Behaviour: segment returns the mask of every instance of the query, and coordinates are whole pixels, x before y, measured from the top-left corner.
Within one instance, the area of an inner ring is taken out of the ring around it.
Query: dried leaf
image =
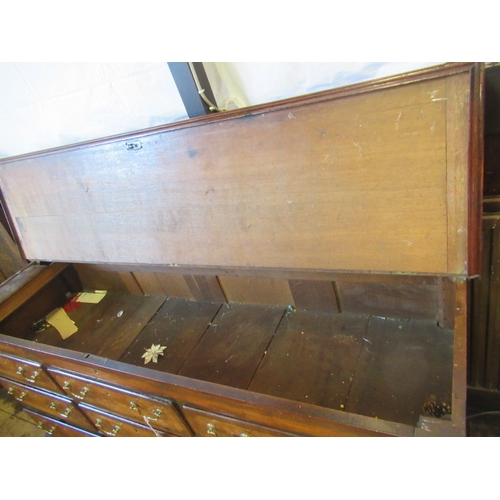
[[[158,357],[159,355],[163,356],[165,352],[163,352],[166,348],[166,346],[161,346],[160,344],[154,345],[156,344],[152,344],[152,345],[149,349],[145,348],[145,353],[141,357],[145,359],[144,363],[146,364],[150,362],[151,361],[155,363],[159,362],[158,361]]]

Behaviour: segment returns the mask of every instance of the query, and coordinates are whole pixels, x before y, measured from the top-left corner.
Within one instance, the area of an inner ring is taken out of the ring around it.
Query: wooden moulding
[[[485,78],[484,65],[476,64],[470,73],[469,130],[468,184],[467,201],[468,241],[467,268],[467,275],[474,277],[479,275],[482,269],[482,218],[483,206],[482,201],[483,197],[485,149],[485,101],[483,97],[485,90]]]
[[[480,175],[479,71],[473,64],[451,64],[381,80],[207,117],[131,134],[0,161],[0,183],[13,227],[27,258],[50,261],[135,263],[237,269],[328,271],[457,275],[476,273],[479,240],[475,225],[481,180]],[[140,141],[141,147],[129,151],[127,141]],[[28,174],[33,181],[27,186],[24,180]]]

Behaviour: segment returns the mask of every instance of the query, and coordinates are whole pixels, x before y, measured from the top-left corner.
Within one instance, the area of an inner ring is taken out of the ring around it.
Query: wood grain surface
[[[103,300],[97,304],[83,304],[67,314],[76,324],[78,331],[64,341],[54,327],[50,327],[36,335],[36,339],[40,342],[56,345],[79,352],[89,352],[112,359],[118,359],[155,314],[165,301],[165,297],[152,297],[118,294],[109,292]]]
[[[371,317],[365,336],[359,360],[346,407],[346,411],[399,422],[414,426],[423,412],[423,406],[434,398],[438,404],[452,404],[452,380],[454,356],[453,349],[453,331],[441,329],[432,321],[401,320],[375,317]]]
[[[184,376],[191,377],[239,388],[247,388],[253,377],[284,313],[284,309],[279,307],[267,307],[236,304],[232,305],[223,305],[196,347],[187,359],[178,373]]]
[[[352,378],[355,372],[369,317],[358,315],[333,315],[326,313],[318,314],[302,311],[286,314],[250,386],[250,390],[316,405],[337,409],[343,409],[348,397]],[[314,370],[307,369],[312,365],[316,366]]]
[[[135,137],[141,141],[141,149],[127,150],[127,140],[117,140],[0,163],[0,181],[10,215],[26,256],[31,259],[96,262],[293,269],[313,269],[421,273],[464,273],[467,250],[467,198],[469,117],[467,105],[470,88],[468,79],[461,73],[347,95],[333,92],[330,98],[300,100],[284,109],[273,105],[259,113],[224,119],[224,115],[191,127],[181,127]]]
[[[198,302],[180,299],[167,299],[162,307],[141,332],[133,343],[128,348],[119,361],[140,366],[144,364],[143,354],[146,348],[150,348],[152,344],[166,346],[163,355],[158,357],[157,363],[150,362],[147,366],[153,369],[174,373],[178,372],[201,338],[210,325],[222,304],[206,302]]]

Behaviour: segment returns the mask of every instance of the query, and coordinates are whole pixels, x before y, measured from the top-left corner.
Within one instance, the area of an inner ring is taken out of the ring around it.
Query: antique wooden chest
[[[386,436],[465,435],[467,312],[467,280],[479,273],[482,166],[482,65],[455,63],[283,101],[226,112],[125,135],[0,160],[0,187],[8,225],[27,265],[4,282],[0,290],[0,383],[30,411],[50,435],[143,436]]]

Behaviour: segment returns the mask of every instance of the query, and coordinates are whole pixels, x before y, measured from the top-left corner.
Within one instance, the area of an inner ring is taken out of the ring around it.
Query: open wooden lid
[[[131,134],[7,159],[0,162],[0,187],[13,229],[27,260],[103,263],[144,264],[196,267],[278,269],[465,275],[478,273],[482,170],[482,123],[480,97],[481,65],[451,64],[275,103],[226,112]]]

